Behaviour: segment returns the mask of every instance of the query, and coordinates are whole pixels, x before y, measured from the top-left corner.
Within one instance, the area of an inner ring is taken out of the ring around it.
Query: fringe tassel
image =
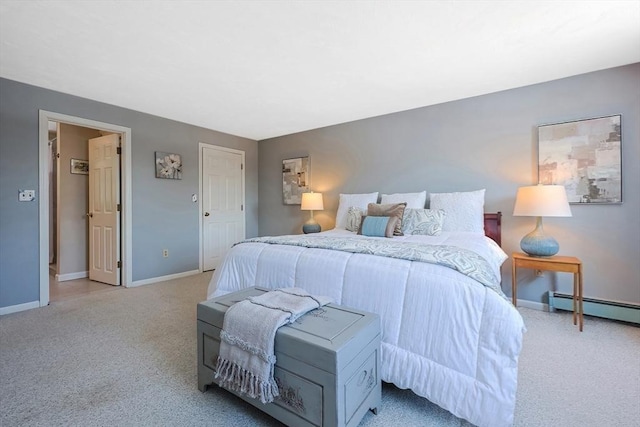
[[[279,390],[275,381],[263,380],[229,360],[218,357],[215,372],[215,378],[219,380],[219,385],[232,391],[249,396],[249,397],[259,399],[264,404],[273,402],[274,398],[279,396]],[[271,365],[271,373],[270,378],[273,378],[273,365]]]

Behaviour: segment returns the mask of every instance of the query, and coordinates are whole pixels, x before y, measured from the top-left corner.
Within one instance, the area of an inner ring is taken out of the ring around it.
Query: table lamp
[[[303,226],[303,231],[305,234],[312,233],[316,233],[321,231],[321,227],[315,220],[313,214],[313,210],[323,210],[323,202],[322,193],[307,192],[302,194],[301,206],[301,210],[310,210],[310,218]]]
[[[544,233],[542,222],[542,216],[555,217],[570,217],[572,215],[566,194],[565,187],[561,185],[540,185],[520,187],[517,192],[513,216],[533,216],[537,217],[536,228],[530,233],[523,237],[520,243],[521,249],[530,256],[541,257],[554,256],[559,250],[559,244],[553,237]]]

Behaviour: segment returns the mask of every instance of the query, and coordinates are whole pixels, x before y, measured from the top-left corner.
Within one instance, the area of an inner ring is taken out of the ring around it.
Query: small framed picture
[[[71,174],[81,174],[88,175],[89,171],[89,164],[88,160],[72,159],[70,161],[70,170]]]
[[[172,153],[162,152],[155,152],[156,178],[182,180],[182,166],[181,155]]]

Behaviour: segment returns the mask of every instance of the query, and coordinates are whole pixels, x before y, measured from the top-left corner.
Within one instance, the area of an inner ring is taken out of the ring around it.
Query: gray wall
[[[535,227],[535,219],[511,216],[517,187],[537,183],[537,125],[617,114],[622,114],[623,150],[623,205],[572,206],[573,218],[544,218],[545,229],[559,241],[561,254],[578,256],[584,263],[584,295],[592,297],[640,303],[640,79],[640,63],[626,66],[511,90],[300,133],[259,142],[260,184],[260,235],[298,234],[309,213],[299,211],[299,206],[282,205],[281,159],[309,155],[311,164],[311,189],[324,193],[325,211],[316,213],[315,217],[325,230],[333,227],[339,193],[354,193],[378,191],[382,193],[427,191],[432,192],[466,191],[487,188],[485,211],[503,211],[503,248],[508,254],[519,250],[519,240]],[[536,278],[531,270],[521,270],[517,297],[538,303],[547,302],[545,293],[551,289],[572,293],[571,275],[545,272],[543,277]],[[503,267],[503,289],[510,295],[511,283],[511,264],[508,260]]]
[[[198,193],[198,143],[203,142],[246,151],[246,233],[249,238],[258,234],[258,149],[255,141],[77,97],[0,78],[0,308],[39,300],[39,270],[38,203],[40,193],[48,190],[38,188],[38,113],[40,109],[132,128],[132,233],[133,281],[198,269],[198,205],[191,201],[191,193]],[[182,154],[183,166],[183,180],[155,179],[154,151],[166,151]],[[37,189],[36,202],[18,202],[18,189]],[[162,248],[169,248],[170,258],[162,259]]]

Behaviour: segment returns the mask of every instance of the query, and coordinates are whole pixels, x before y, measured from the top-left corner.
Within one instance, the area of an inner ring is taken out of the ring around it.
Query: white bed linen
[[[381,379],[403,388],[408,388],[460,417],[480,426],[507,426],[513,423],[517,382],[517,361],[521,349],[524,324],[517,310],[502,296],[463,274],[439,265],[330,250],[260,243],[244,243],[232,247],[221,266],[215,272],[208,289],[208,299],[253,286],[271,288],[300,286],[310,293],[332,297],[336,303],[379,314],[381,318],[382,337],[381,352]],[[393,240],[452,245],[474,250],[487,259],[498,273],[507,255],[491,240],[477,233],[443,233],[439,236],[397,236]],[[317,235],[356,236],[350,231],[335,229]]]

